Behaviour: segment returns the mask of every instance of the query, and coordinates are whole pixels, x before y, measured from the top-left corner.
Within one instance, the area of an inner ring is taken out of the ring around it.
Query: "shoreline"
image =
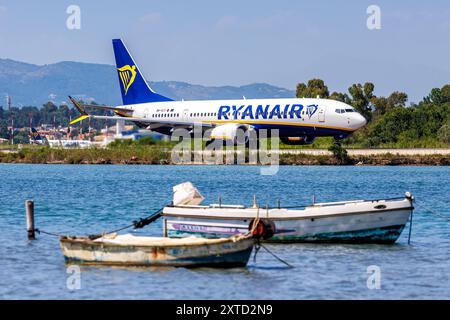
[[[237,152],[228,152],[227,156],[232,155],[232,161],[225,163],[225,153],[222,153],[222,161],[201,161],[192,153],[189,161],[182,163],[174,163],[171,158],[171,151],[153,147],[145,148],[91,149],[66,149],[32,148],[19,150],[15,152],[0,152],[0,163],[47,164],[113,164],[146,165],[262,165],[265,163],[249,162],[247,152],[243,163],[237,163]],[[416,155],[411,148],[406,154],[392,153],[380,153],[379,149],[375,149],[373,155],[371,149],[358,150],[354,149],[348,150],[348,160],[342,161],[320,149],[314,150],[310,149],[308,152],[285,150],[276,154],[279,165],[347,165],[361,166],[365,165],[374,166],[450,166],[450,149],[439,149],[434,151],[445,150],[444,154],[437,154],[422,148]],[[393,149],[393,153],[399,149]],[[270,162],[270,155],[267,160]]]

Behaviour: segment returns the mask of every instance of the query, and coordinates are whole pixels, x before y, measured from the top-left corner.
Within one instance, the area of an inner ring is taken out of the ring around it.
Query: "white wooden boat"
[[[254,240],[251,235],[236,235],[231,237],[219,239],[208,239],[193,237],[178,239],[136,236],[129,234],[121,235],[111,234],[94,240],[84,237],[60,237],[60,246],[66,261],[84,264],[126,266],[164,266],[187,267],[242,267],[247,265],[250,256],[254,245]]]
[[[228,237],[248,230],[249,223],[257,217],[269,219],[274,225],[274,236],[267,240],[273,242],[306,242],[357,243],[394,243],[400,235],[413,211],[413,197],[410,193],[406,193],[404,198],[369,200],[360,200],[324,203],[317,203],[297,209],[279,208],[271,208],[247,207],[240,205],[223,205],[219,204],[207,205],[178,204],[164,207],[163,212],[164,234],[169,237],[185,237],[194,235],[209,238],[217,238]]]

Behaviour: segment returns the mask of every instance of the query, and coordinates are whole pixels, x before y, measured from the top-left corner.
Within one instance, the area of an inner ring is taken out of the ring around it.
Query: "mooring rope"
[[[44,234],[57,237],[61,237],[62,235],[51,232],[46,231],[39,229],[33,229],[35,230],[31,230],[38,233],[38,234],[42,234],[40,233]]]
[[[144,218],[138,218],[140,219],[134,221],[130,224],[126,226],[118,228],[108,232],[105,232],[101,234],[96,234],[88,235],[88,237],[92,240],[94,240],[108,234],[116,233],[132,227],[133,227],[137,229],[142,228],[147,225],[159,218],[161,213],[162,213],[164,207],[162,207],[152,214]],[[31,230],[39,234],[44,234],[57,237],[63,237],[64,235],[59,234],[51,232],[35,228],[37,229]]]
[[[279,261],[281,262],[290,268],[294,268],[294,266],[290,264],[276,255],[272,252],[266,247],[262,244],[260,244],[261,247],[265,249],[265,250]]]
[[[420,204],[416,202],[416,204],[423,209],[428,212],[434,215],[450,222],[450,217],[443,215],[425,206]]]
[[[266,247],[258,241],[257,242],[255,245],[255,251],[253,259],[254,263],[256,263],[256,258],[257,254],[260,250],[261,247],[265,249],[265,250],[279,261],[284,264],[290,268],[294,268],[294,266],[290,264],[276,255],[276,254],[271,251]]]
[[[134,221],[130,224],[108,232],[104,232],[101,234],[96,234],[88,235],[88,236],[91,240],[95,240],[96,239],[104,236],[104,235],[116,233],[127,229],[133,227],[136,229],[140,229],[156,220],[160,217],[163,210],[165,206],[164,206],[145,218],[138,218],[140,219]]]

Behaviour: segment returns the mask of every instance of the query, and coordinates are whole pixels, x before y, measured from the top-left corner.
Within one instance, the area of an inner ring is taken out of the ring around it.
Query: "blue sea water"
[[[24,165],[0,164],[0,298],[5,299],[423,299],[450,298],[450,222],[429,213],[417,206],[414,215],[411,246],[407,244],[408,229],[405,230],[395,245],[273,244],[267,246],[281,258],[296,266],[292,270],[285,267],[263,250],[258,253],[255,264],[252,258],[247,268],[220,269],[81,267],[80,289],[70,290],[67,285],[70,276],[59,248],[57,238],[41,234],[36,241],[28,241],[26,235],[24,200],[31,199],[35,200],[36,221],[37,227],[50,232],[69,234],[97,233],[125,225],[136,219],[147,215],[170,201],[172,186],[185,181],[192,181],[206,197],[206,202],[216,202],[220,194],[224,203],[250,204],[255,193],[259,203],[275,205],[278,198],[283,206],[310,203],[313,194],[319,202],[400,196],[409,190],[416,196],[417,204],[429,207],[449,218],[450,167],[284,166],[274,176],[263,176],[257,166],[151,166],[89,165]],[[380,272],[380,289],[368,289],[369,266],[376,266]],[[161,235],[162,227],[159,221],[135,234]]]

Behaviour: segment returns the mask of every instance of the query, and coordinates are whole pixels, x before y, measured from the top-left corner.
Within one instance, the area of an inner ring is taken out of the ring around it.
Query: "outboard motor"
[[[266,240],[272,237],[275,233],[275,225],[272,220],[268,219],[259,219],[257,222],[256,226],[254,226],[255,222],[255,218],[250,222],[249,227],[249,231],[252,232],[253,237],[257,239],[261,239]]]
[[[197,189],[191,182],[185,182],[180,184],[173,187],[173,206],[180,205],[200,205],[204,198]]]

